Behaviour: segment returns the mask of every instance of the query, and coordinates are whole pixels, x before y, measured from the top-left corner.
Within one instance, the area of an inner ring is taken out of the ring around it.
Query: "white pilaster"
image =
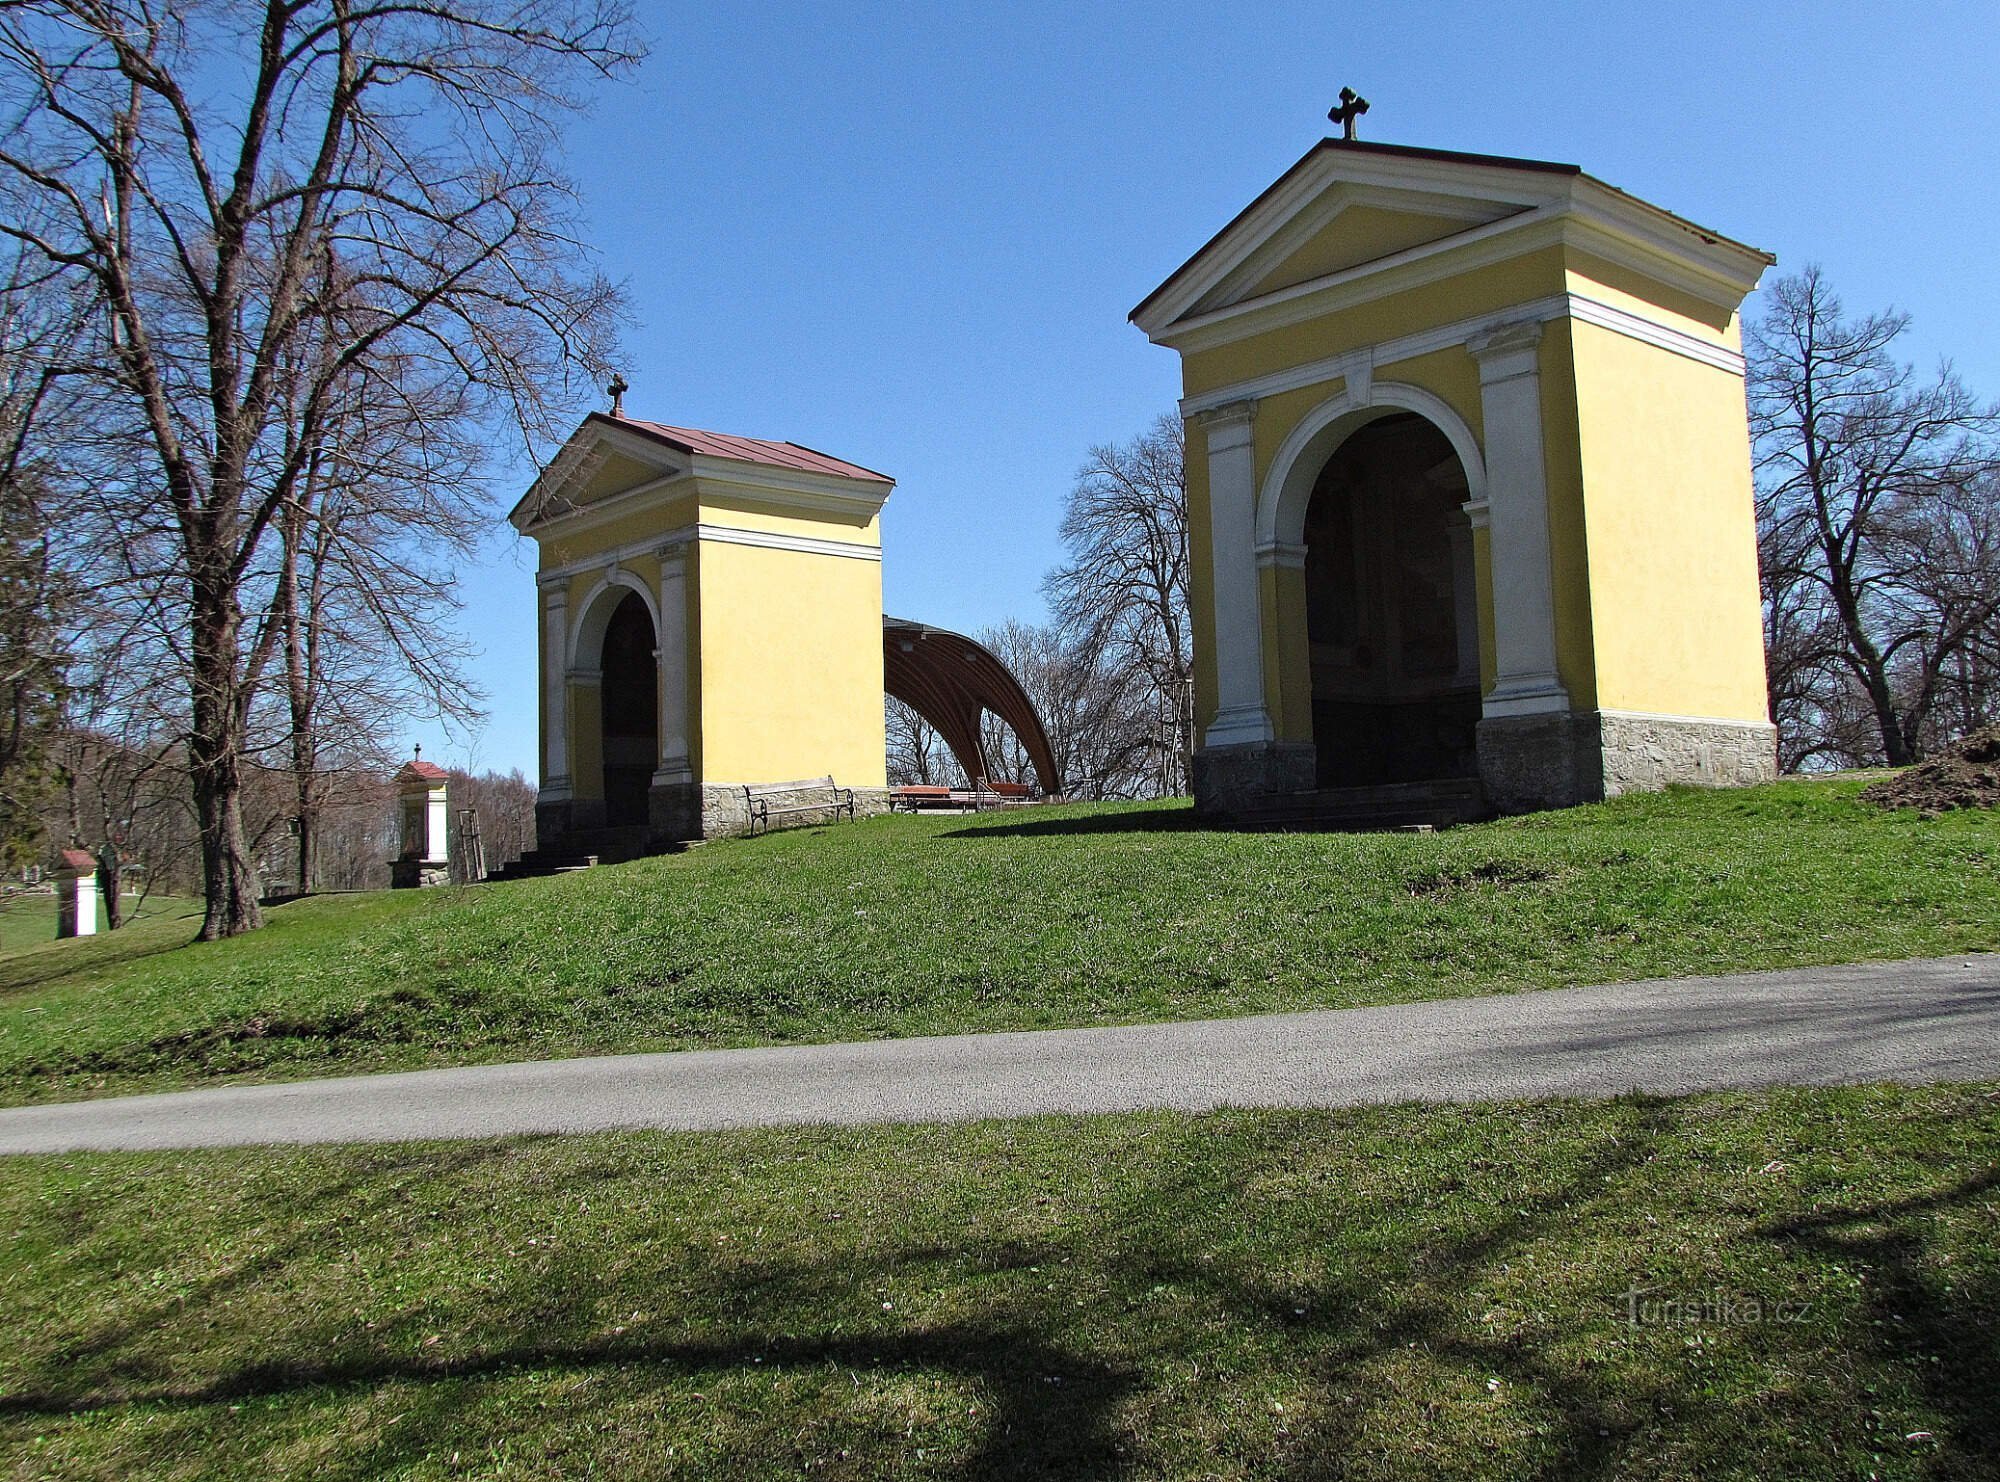
[[[1198,421],[1206,436],[1218,709],[1202,736],[1205,747],[1262,743],[1273,739],[1274,730],[1265,705],[1258,567],[1255,534],[1254,402],[1240,401],[1204,413]]]
[[[543,697],[542,775],[539,797],[544,803],[568,800],[571,790],[568,754],[568,696],[567,692],[568,640],[568,588],[566,579],[541,587],[543,630],[541,653]]]
[[[683,783],[693,781],[688,740],[689,722],[686,574],[687,542],[674,541],[659,547],[658,642],[659,756],[655,784]]]
[[[1480,674],[1479,621],[1473,527],[1469,516],[1454,516],[1448,527],[1457,652],[1456,681],[1461,684],[1477,684]]]
[[[1471,339],[1466,346],[1479,365],[1484,425],[1487,515],[1493,599],[1496,680],[1482,707],[1486,717],[1566,711],[1570,702],[1558,675],[1538,359],[1540,323],[1507,324]]]

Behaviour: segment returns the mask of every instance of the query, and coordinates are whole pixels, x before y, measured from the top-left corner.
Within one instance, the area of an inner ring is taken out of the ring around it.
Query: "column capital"
[[[1192,420],[1205,434],[1210,455],[1252,442],[1252,428],[1258,405],[1254,397],[1230,402],[1197,414]]]
[[[669,562],[678,563],[685,560],[691,542],[685,538],[673,538],[663,542],[656,548],[654,553],[657,559],[664,564]]]
[[[567,604],[569,577],[566,573],[541,571],[536,573],[535,579],[538,589],[543,593],[545,602],[551,605]]]
[[[1538,349],[1543,333],[1542,323],[1530,320],[1517,320],[1496,325],[1473,335],[1466,342],[1466,350],[1478,362],[1482,386],[1520,376],[1534,374],[1538,371]]]

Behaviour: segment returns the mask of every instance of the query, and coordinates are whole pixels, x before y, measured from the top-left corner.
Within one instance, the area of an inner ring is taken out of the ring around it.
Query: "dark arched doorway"
[[[1420,415],[1386,416],[1357,430],[1335,450],[1316,481],[1305,518],[1305,576],[1317,782],[1324,789],[1475,777],[1480,696],[1471,530],[1462,510],[1468,490],[1463,467],[1444,433]]]
[[[601,668],[603,787],[606,826],[614,827],[649,823],[649,788],[659,758],[657,642],[652,617],[644,600],[637,592],[626,592],[606,624],[602,646]]]

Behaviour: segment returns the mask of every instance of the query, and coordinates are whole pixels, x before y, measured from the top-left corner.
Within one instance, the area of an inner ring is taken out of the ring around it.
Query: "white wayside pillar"
[[[547,803],[567,801],[571,793],[567,751],[568,709],[567,678],[568,651],[567,577],[548,582],[542,589],[542,675],[543,694],[542,779],[538,800]]]
[[[1538,360],[1539,323],[1504,325],[1472,339],[1466,346],[1478,363],[1481,378],[1496,669],[1495,685],[1484,701],[1483,715],[1490,718],[1568,711],[1570,701],[1558,675]]]
[[[97,861],[89,852],[79,849],[64,849],[60,855],[58,865],[51,875],[55,887],[57,906],[57,935],[59,939],[95,935],[97,929],[98,897],[96,878]]]
[[[659,549],[658,632],[657,668],[659,756],[654,785],[684,784],[693,780],[689,751],[686,570],[687,542],[675,540]]]
[[[1239,400],[1201,415],[1207,448],[1217,711],[1202,736],[1205,747],[1212,748],[1269,743],[1275,734],[1265,703],[1258,568],[1255,550],[1255,474],[1252,423],[1256,402]]]

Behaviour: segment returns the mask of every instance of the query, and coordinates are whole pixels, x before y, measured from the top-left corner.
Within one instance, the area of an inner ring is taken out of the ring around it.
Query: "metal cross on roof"
[[[622,374],[615,373],[606,389],[612,398],[610,415],[617,419],[624,416],[622,404],[623,396],[630,388]]]
[[[1353,141],[1357,138],[1356,119],[1369,111],[1369,102],[1350,88],[1344,86],[1339,93],[1340,105],[1328,112],[1329,121],[1342,125],[1344,141]]]

